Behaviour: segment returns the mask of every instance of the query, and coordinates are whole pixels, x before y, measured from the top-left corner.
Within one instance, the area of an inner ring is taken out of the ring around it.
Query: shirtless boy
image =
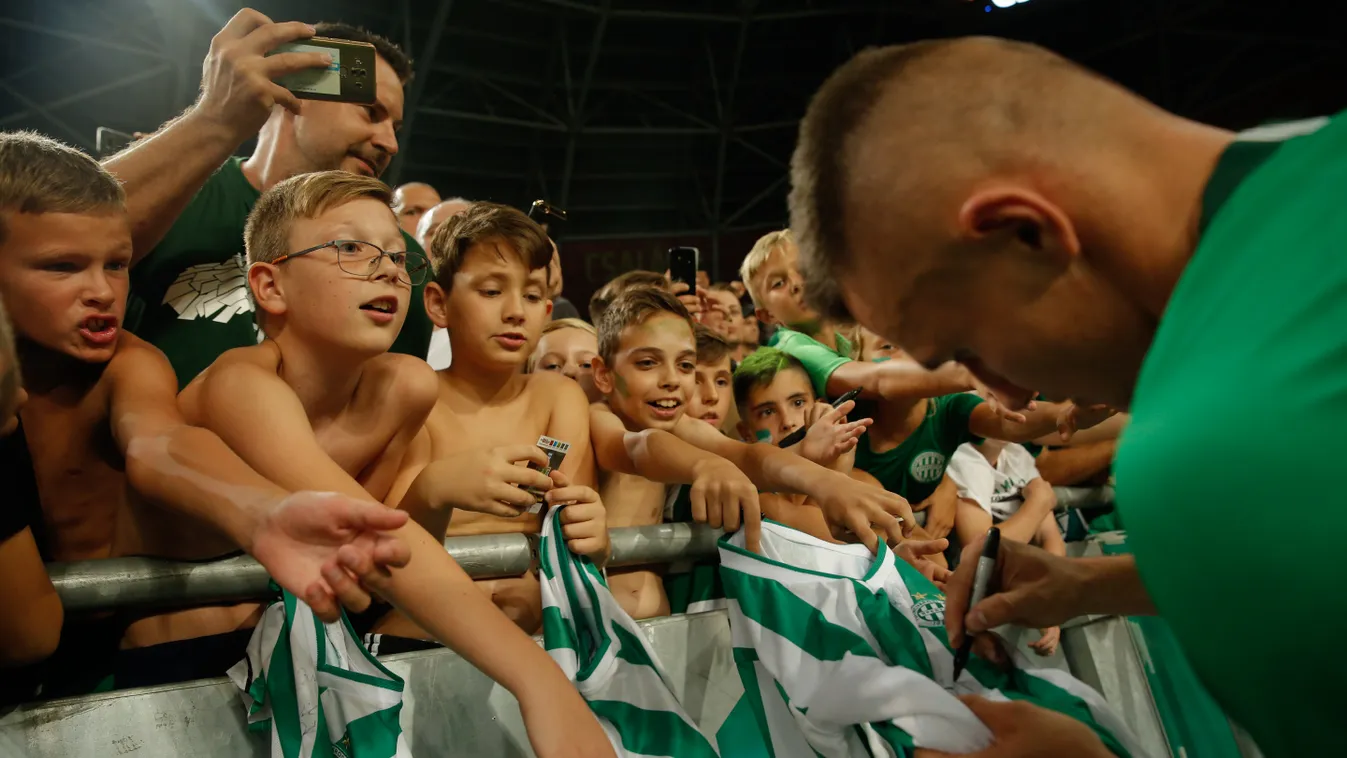
[[[426,308],[436,326],[450,329],[453,364],[438,374],[435,405],[426,423],[432,462],[417,477],[402,507],[435,536],[464,535],[499,533],[538,533],[542,523],[533,496],[516,485],[545,490],[552,486],[546,475],[515,464],[533,462],[543,466],[547,460],[536,444],[541,435],[570,444],[560,470],[569,481],[587,490],[594,481],[587,402],[580,385],[555,372],[521,373],[547,322],[550,310],[548,272],[553,247],[541,227],[514,208],[481,201],[443,224],[430,242],[436,280],[427,285]],[[541,595],[537,577],[529,573],[522,577],[477,582],[526,632],[541,626]],[[608,544],[603,510],[596,497],[565,507],[564,533],[577,552],[605,562]]]
[[[374,179],[333,170],[286,179],[262,195],[250,214],[245,232],[250,284],[265,342],[225,353],[185,389],[180,402],[190,419],[218,432],[243,458],[283,486],[333,491],[371,502],[396,502],[406,485],[403,467],[436,398],[436,376],[423,360],[386,352],[397,336],[408,310],[412,288],[427,276],[426,261],[405,252],[386,186]],[[381,570],[351,547],[340,550],[340,567],[326,566],[322,575],[341,597],[362,584],[377,592],[437,640],[449,646],[518,697],[533,746],[540,755],[609,755],[608,743],[583,700],[548,656],[483,596],[443,548],[440,539],[412,521],[393,533],[411,549],[406,567]],[[549,493],[582,500],[567,487]]]
[[[344,497],[285,490],[253,471],[213,433],[186,424],[176,405],[176,381],[169,363],[158,350],[120,328],[127,297],[131,234],[120,184],[87,155],[33,133],[0,134],[0,288],[17,337],[24,384],[31,396],[20,414],[22,438],[31,457],[45,535],[39,546],[48,560],[71,561],[141,553],[167,557],[208,559],[243,547],[259,559],[282,586],[306,600],[325,618],[337,618],[337,600],[319,572],[324,563],[335,565],[338,546],[351,541],[381,562],[405,560],[405,548],[376,533],[405,523],[405,517]],[[192,624],[171,630],[149,619],[129,626],[122,646],[137,647],[208,633]],[[228,608],[199,610],[201,618],[237,615]],[[120,625],[101,636],[112,639],[108,652],[115,649]]]
[[[594,387],[592,377],[592,362],[597,352],[597,332],[592,325],[577,318],[565,318],[551,320],[542,328],[542,334],[529,360],[529,373],[549,371],[561,374],[578,382],[590,401],[597,401],[601,396]]]
[[[685,416],[696,367],[696,346],[691,318],[686,308],[668,293],[656,288],[638,288],[619,295],[609,306],[598,324],[600,355],[594,366],[595,385],[605,394],[606,402],[591,407],[591,426],[600,467],[606,471],[637,474],[649,480],[668,484],[693,483],[694,472],[685,457],[670,453],[666,438],[670,434],[691,446],[730,462],[759,490],[811,496],[832,528],[849,532],[873,550],[877,542],[874,524],[893,542],[903,539],[898,515],[910,524],[911,514],[903,498],[860,483],[775,446],[746,444],[730,439],[706,423]],[[727,499],[721,508],[699,504],[695,485],[690,510],[695,520],[737,529],[741,511],[748,520],[748,545],[756,544],[754,525],[759,509],[740,511],[735,508],[758,503]],[[610,499],[612,522],[622,518],[651,519],[649,499]],[[642,437],[647,444],[623,443],[627,433],[639,433],[652,429],[668,434]],[[617,509],[638,508],[639,512],[620,516]]]
[[[695,325],[696,357],[695,385],[688,411],[689,417],[703,421],[722,433],[732,434],[738,421],[732,384],[732,357],[737,345],[705,325]]]

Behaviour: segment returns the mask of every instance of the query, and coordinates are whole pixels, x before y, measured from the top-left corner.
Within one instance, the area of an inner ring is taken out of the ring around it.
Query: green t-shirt
[[[1347,705],[1339,686],[1347,679],[1347,657],[1340,652],[1347,621],[1342,579],[1347,576],[1341,541],[1347,532],[1347,513],[1339,489],[1347,416],[1347,118],[1339,115],[1311,134],[1273,142],[1270,128],[1258,130],[1263,142],[1236,142],[1219,161],[1204,198],[1204,217],[1210,220],[1169,301],[1139,375],[1116,462],[1118,506],[1146,588],[1213,696],[1254,737],[1268,758],[1336,753],[1347,743]]]
[[[188,383],[226,350],[258,343],[259,338],[247,283],[243,246],[245,220],[260,194],[243,175],[240,158],[233,157],[217,170],[197,193],[156,248],[134,267],[131,276],[132,291],[127,314],[127,329],[162,349],[173,366],[181,387]],[[391,351],[426,357],[432,326],[424,310],[421,285],[413,289],[408,317]],[[414,239],[404,233],[408,251],[423,252]]]
[[[925,419],[903,442],[891,450],[881,453],[872,452],[869,432],[862,436],[856,450],[855,466],[873,476],[888,490],[900,495],[913,503],[926,499],[938,486],[944,474],[949,459],[961,444],[982,439],[969,431],[969,418],[974,408],[985,401],[970,393],[959,393],[929,399]]]
[[[833,372],[842,365],[851,362],[850,354],[852,350],[851,342],[839,333],[835,334],[836,342],[835,348],[830,348],[817,340],[801,332],[782,327],[777,329],[769,341],[769,346],[779,349],[800,361],[809,375],[817,397],[821,399],[827,398],[827,382]]]

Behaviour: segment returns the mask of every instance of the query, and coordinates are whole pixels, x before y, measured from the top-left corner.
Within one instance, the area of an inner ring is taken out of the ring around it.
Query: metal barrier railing
[[[269,577],[265,569],[249,555],[205,562],[186,562],[149,558],[123,558],[47,564],[47,570],[67,612],[87,612],[134,608],[187,606],[266,599],[269,595]],[[616,567],[664,563],[715,556],[716,542],[724,532],[700,524],[674,523],[610,529],[613,556],[609,566]],[[536,535],[501,534],[446,538],[444,547],[466,572],[475,579],[521,575],[536,563]]]

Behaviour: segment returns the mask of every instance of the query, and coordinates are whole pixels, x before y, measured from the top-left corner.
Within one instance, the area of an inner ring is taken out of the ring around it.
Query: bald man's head
[[[1173,245],[1150,219],[1176,212],[1155,203],[1164,193],[1162,177],[1149,170],[1162,153],[1156,149],[1188,124],[1070,61],[1035,45],[974,37],[867,50],[833,73],[810,102],[792,161],[791,227],[796,236],[808,303],[827,318],[860,321],[925,363],[961,356],[1019,367],[1016,381],[1035,380],[1035,388],[1050,389],[1024,362],[1037,360],[1070,382],[1072,366],[1063,364],[1063,353],[1107,367],[1117,363],[1095,353],[1112,349],[1138,361],[1153,324],[1101,270],[1123,250],[1133,257],[1156,245]],[[1112,344],[1088,349],[1087,341],[1112,332]]]
[[[412,233],[425,250],[429,251],[429,244],[436,230],[446,221],[450,218],[464,212],[472,205],[472,201],[459,197],[455,197],[440,202],[425,212],[418,226]]]
[[[423,215],[440,201],[440,196],[433,186],[418,181],[399,185],[394,191],[392,207],[402,228],[407,234],[415,236],[418,225]]]

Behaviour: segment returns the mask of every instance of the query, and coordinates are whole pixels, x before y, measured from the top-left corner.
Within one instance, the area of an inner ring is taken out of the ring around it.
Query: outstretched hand
[[[855,407],[855,401],[849,400],[836,408],[825,402],[817,402],[811,407],[807,421],[808,430],[800,445],[800,455],[822,466],[831,467],[839,458],[856,449],[860,437],[873,422],[868,418],[848,422],[847,416]]]
[[[756,553],[760,551],[762,514],[758,491],[749,478],[737,467],[724,459],[714,458],[697,464],[694,471],[694,479],[688,492],[693,521],[734,532],[743,527],[747,549]]]
[[[844,474],[829,471],[828,485],[819,491],[807,493],[819,507],[834,536],[839,539],[853,538],[863,543],[872,553],[877,551],[879,538],[874,527],[884,534],[889,543],[900,542],[915,523],[910,506],[906,499],[885,489],[858,481]]]
[[[373,565],[384,567],[402,567],[410,560],[410,547],[389,533],[407,524],[408,515],[373,501],[362,500],[335,493],[297,492],[279,502],[258,522],[251,540],[250,551],[280,586],[305,602],[326,622],[337,621],[342,605],[354,611],[364,610],[370,603],[369,593],[357,586],[338,594],[322,576],[323,566],[336,563],[339,550],[345,547]]]

